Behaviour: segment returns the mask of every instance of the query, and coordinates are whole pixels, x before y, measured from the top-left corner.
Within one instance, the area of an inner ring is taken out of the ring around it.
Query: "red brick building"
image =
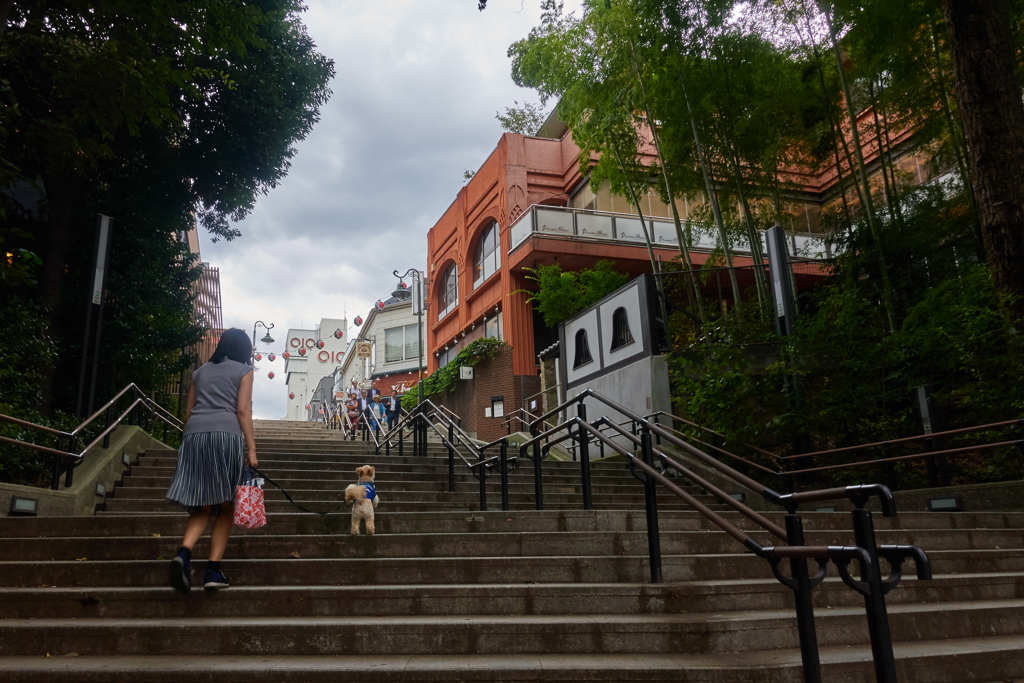
[[[523,268],[557,262],[569,271],[587,267],[602,259],[611,259],[619,270],[634,274],[651,272],[651,259],[634,205],[624,197],[611,194],[607,183],[594,191],[579,165],[580,152],[565,124],[552,114],[536,136],[506,134],[428,233],[426,339],[428,373],[446,364],[468,343],[482,336],[498,336],[510,345],[511,375],[501,362],[504,389],[492,397],[517,396],[517,402],[505,401],[505,412],[521,406],[518,401],[540,390],[536,358],[538,343],[546,344],[551,335],[535,335],[535,320],[524,290],[531,288]],[[816,278],[823,272],[813,261],[827,255],[821,227],[821,214],[843,203],[835,167],[824,163],[821,167],[793,167],[784,174],[789,187],[783,224],[790,236],[791,255],[812,260],[794,268],[798,276]],[[680,256],[670,207],[652,191],[640,198],[641,208],[653,226],[652,247],[656,260],[673,261]],[[919,151],[896,156],[895,163],[911,185],[926,182],[936,174]],[[717,245],[714,234],[702,234],[691,247],[691,258],[697,267],[704,265]],[[865,110],[861,134],[868,165],[877,165],[878,148]],[[704,193],[676,198],[676,206],[683,219],[703,211]],[[734,245],[734,265],[741,266],[752,264],[742,245]],[[912,131],[902,131],[893,142],[901,145],[909,139]],[[854,188],[847,188],[847,203],[857,204]],[[654,149],[639,150],[654,164]],[[476,409],[480,413],[489,402],[481,399]]]

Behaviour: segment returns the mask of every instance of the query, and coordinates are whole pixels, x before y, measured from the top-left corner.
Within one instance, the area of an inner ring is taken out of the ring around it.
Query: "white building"
[[[426,372],[426,320],[422,326],[418,325],[417,316],[413,314],[411,301],[389,297],[370,310],[352,341],[353,348],[342,364],[342,387],[349,388],[353,380],[362,388],[376,387],[382,394],[403,393],[406,389],[415,385],[419,372],[418,360],[422,348],[422,367]],[[355,350],[360,341],[367,342],[370,347],[370,357],[362,358],[358,356]],[[417,343],[417,330],[420,326],[420,347]]]
[[[285,377],[288,394],[284,419],[304,421],[309,419],[307,408],[314,392],[322,378],[333,373],[345,361],[348,344],[347,321],[343,319],[323,318],[316,329],[289,329],[285,341],[284,356],[285,352]]]

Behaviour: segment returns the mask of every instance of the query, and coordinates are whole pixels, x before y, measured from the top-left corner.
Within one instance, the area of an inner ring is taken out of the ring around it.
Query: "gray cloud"
[[[393,271],[426,265],[426,232],[441,215],[463,185],[462,171],[477,168],[496,145],[501,132],[493,114],[516,100],[536,101],[533,95],[510,82],[507,45],[525,36],[539,22],[539,0],[490,0],[486,12],[478,12],[473,0],[449,0],[427,3],[411,0],[310,0],[304,23],[321,51],[335,60],[334,95],[321,111],[321,121],[299,146],[287,178],[267,196],[260,198],[253,213],[237,226],[244,236],[231,242],[213,244],[201,234],[202,258],[220,268],[225,324],[251,332],[255,319],[273,322],[278,352],[288,327],[314,327],[322,317],[364,316],[377,298],[386,296],[394,287]],[[256,417],[275,418],[283,415],[286,395],[282,360],[259,363],[254,404]]]

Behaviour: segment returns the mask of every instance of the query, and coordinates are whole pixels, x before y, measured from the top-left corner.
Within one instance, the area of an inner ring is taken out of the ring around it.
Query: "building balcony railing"
[[[644,231],[639,217],[626,214],[541,205],[532,205],[511,225],[509,254],[513,252],[533,234],[574,239],[645,245]],[[801,233],[787,233],[790,241],[789,248],[791,257],[806,260],[821,260],[832,257],[831,245],[820,235]],[[652,247],[679,247],[673,219],[645,216],[645,221],[652,232],[650,236]],[[690,250],[709,252],[720,247],[717,232],[702,223],[683,221],[689,226]],[[734,253],[750,254],[750,246],[745,237],[732,236],[730,246]],[[765,249],[763,235],[761,248]]]

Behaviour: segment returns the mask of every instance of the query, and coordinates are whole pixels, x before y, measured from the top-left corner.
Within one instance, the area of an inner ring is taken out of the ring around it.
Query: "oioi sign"
[[[322,363],[342,363],[345,351],[332,351],[321,349],[316,354],[316,359]],[[294,349],[315,349],[322,343],[313,338],[304,338],[294,337],[289,339],[288,346]]]

